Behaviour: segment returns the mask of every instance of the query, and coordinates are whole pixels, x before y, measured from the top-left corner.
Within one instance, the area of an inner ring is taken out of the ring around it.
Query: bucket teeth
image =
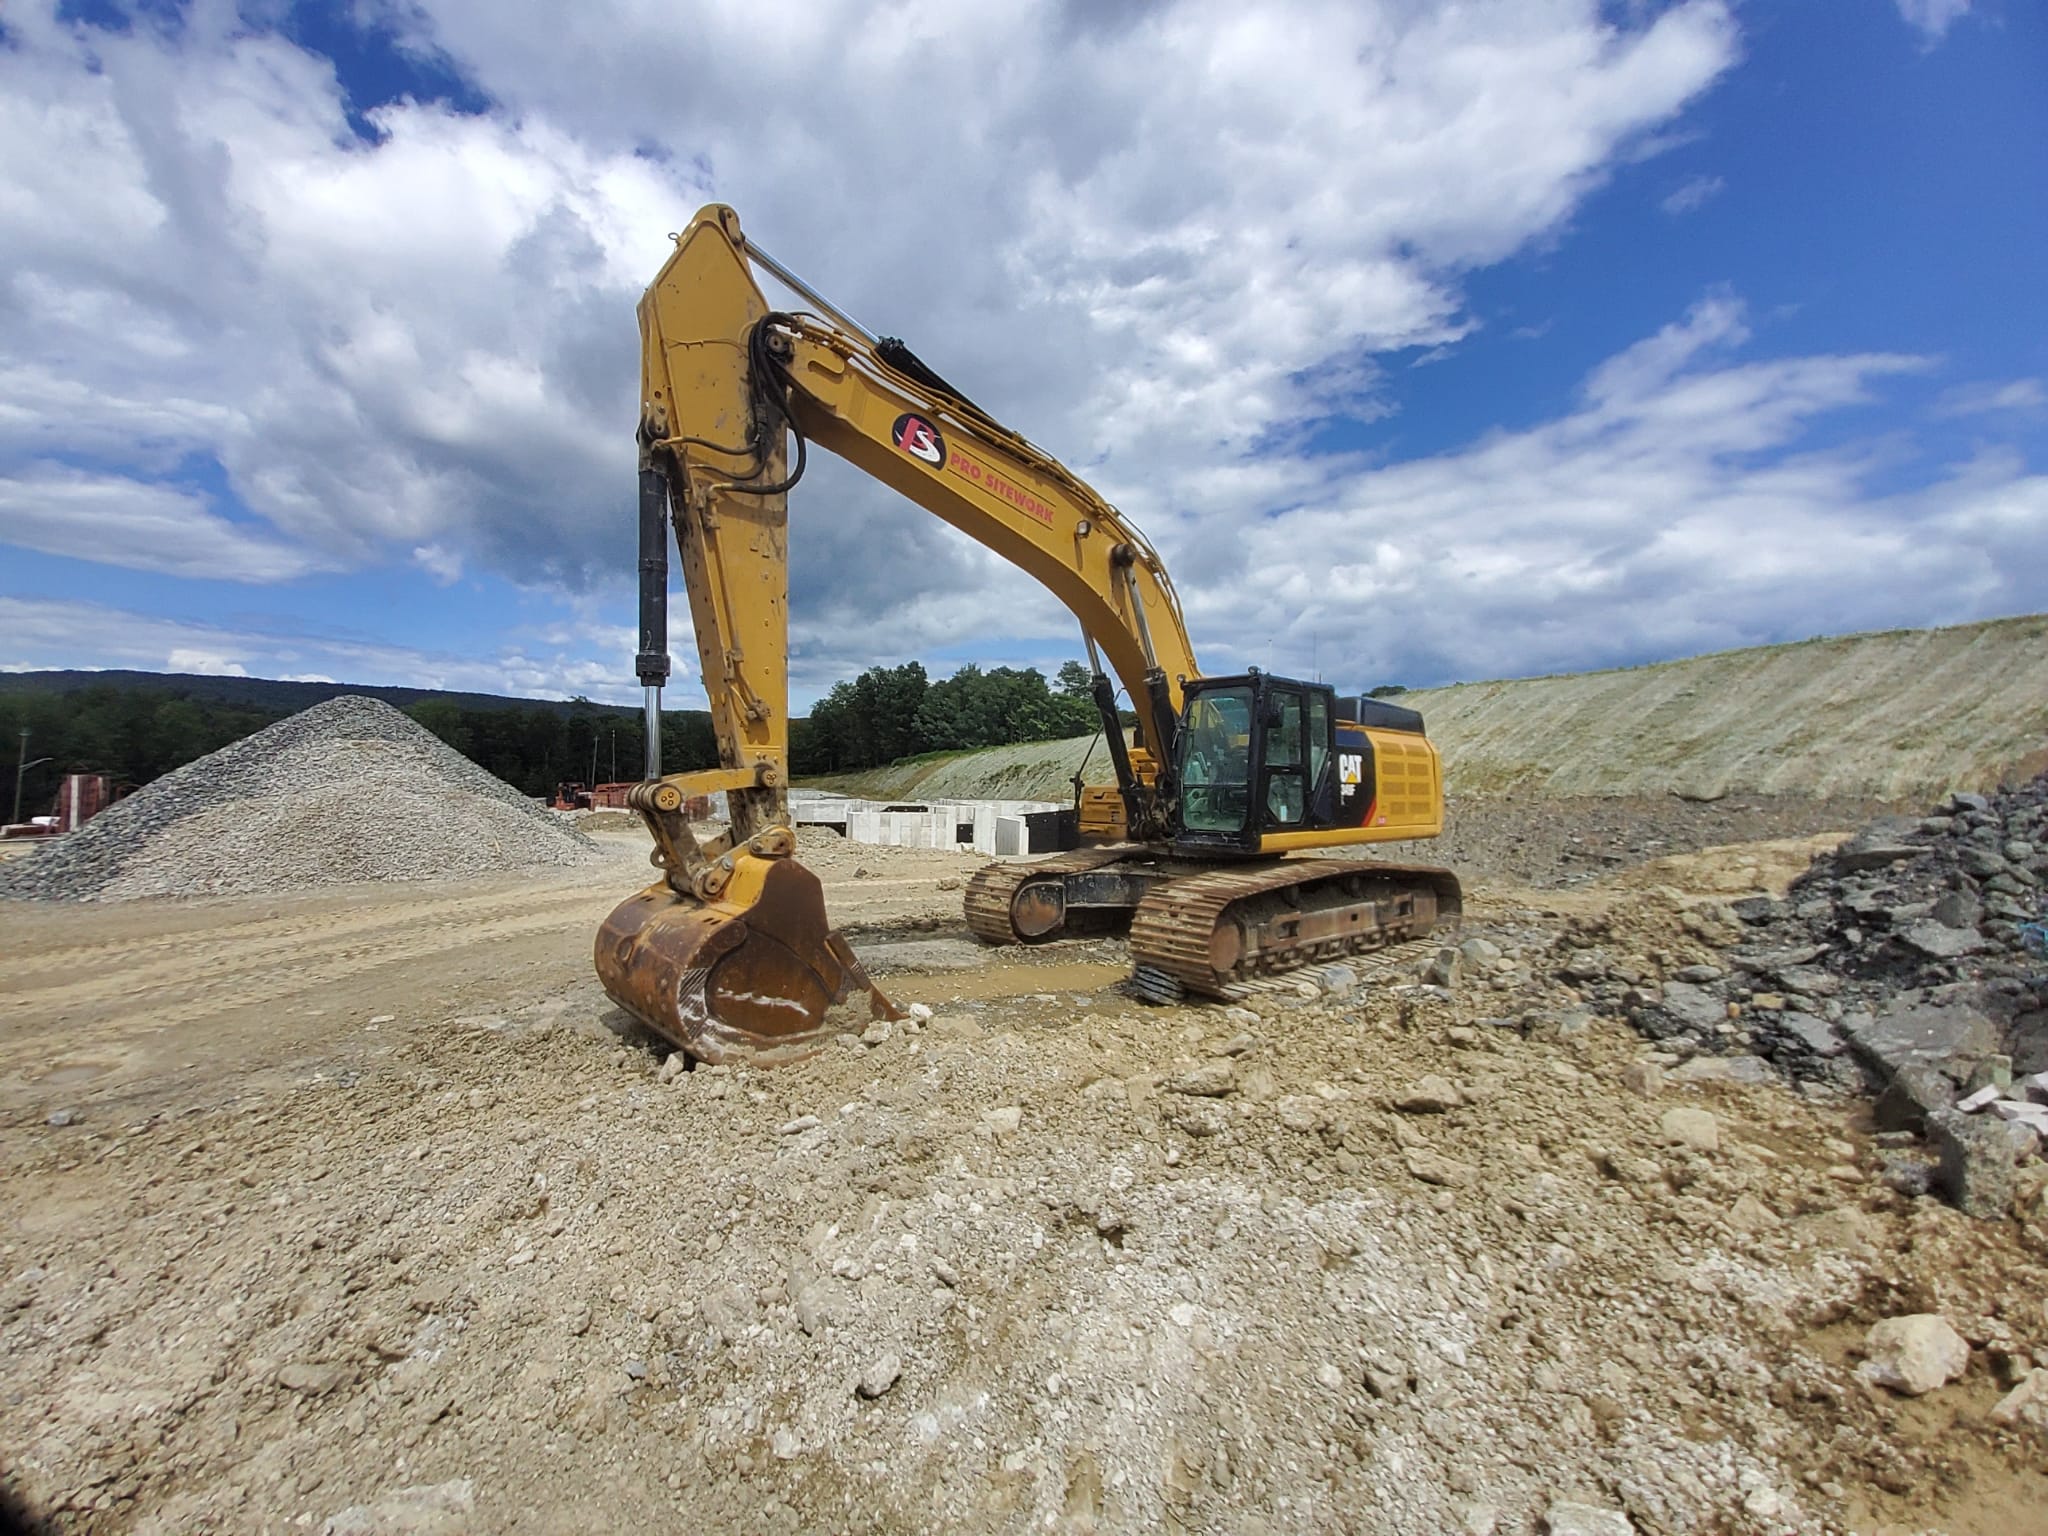
[[[899,1019],[900,1013],[874,985],[844,939],[829,928],[818,877],[791,859],[741,856],[723,895],[706,903],[680,896],[664,883],[651,886],[619,905],[599,930],[593,959],[606,992],[619,1006],[687,1054],[708,1063],[783,1064],[811,1056],[842,1030],[859,1031],[874,1019]]]

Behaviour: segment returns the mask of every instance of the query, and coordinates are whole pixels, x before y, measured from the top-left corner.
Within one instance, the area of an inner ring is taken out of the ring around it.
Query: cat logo
[[[1340,783],[1347,788],[1356,787],[1362,783],[1363,754],[1355,753],[1339,753]]]

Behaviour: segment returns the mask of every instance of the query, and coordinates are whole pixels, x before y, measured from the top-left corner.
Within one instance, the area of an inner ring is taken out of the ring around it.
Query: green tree
[[[921,663],[911,662],[893,668],[871,667],[854,680],[837,683],[812,709],[801,732],[792,733],[792,763],[795,772],[810,773],[853,771],[882,765],[923,750],[917,723],[919,709],[927,693],[927,677]]]
[[[985,671],[970,662],[945,681],[930,686],[918,715],[918,732],[928,749],[965,749],[1053,738],[1085,732],[1093,720],[1092,706],[1083,715],[1072,698],[1053,694],[1039,670],[999,667]]]

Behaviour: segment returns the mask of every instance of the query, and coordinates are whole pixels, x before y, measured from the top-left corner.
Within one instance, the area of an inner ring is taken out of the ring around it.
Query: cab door
[[[1306,824],[1310,800],[1306,698],[1300,687],[1278,683],[1265,689],[1263,700],[1263,761],[1258,805],[1262,808],[1264,829],[1277,831],[1298,830]]]
[[[1334,703],[1332,690],[1322,686],[1273,681],[1263,692],[1262,789],[1257,801],[1262,811],[1262,830],[1295,831],[1327,827],[1337,824],[1339,790],[1334,769]]]

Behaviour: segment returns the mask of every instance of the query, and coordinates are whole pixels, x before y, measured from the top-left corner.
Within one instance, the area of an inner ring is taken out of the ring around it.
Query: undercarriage
[[[971,931],[988,943],[1036,943],[1074,935],[1128,932],[1138,992],[1152,1001],[1169,1002],[1189,994],[1220,999],[1240,998],[1264,980],[1312,965],[1379,953],[1455,929],[1462,913],[1461,886],[1449,870],[1357,860],[1286,858],[1229,863],[1178,858],[1139,844],[1083,850],[1028,864],[994,864],[980,871],[969,884],[965,906]]]

